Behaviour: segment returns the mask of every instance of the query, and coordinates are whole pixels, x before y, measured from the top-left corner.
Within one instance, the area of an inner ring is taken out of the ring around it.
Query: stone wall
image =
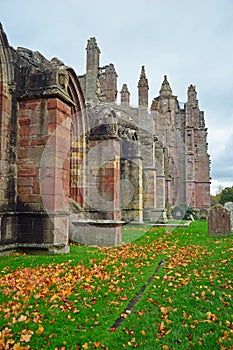
[[[87,43],[86,72],[79,78],[72,68],[68,67],[56,57],[49,61],[38,52],[23,48],[14,49],[10,47],[2,27],[0,25],[0,131],[1,135],[0,150],[1,169],[0,176],[0,221],[1,227],[0,252],[12,248],[48,250],[52,253],[59,252],[68,252],[69,235],[75,241],[88,244],[112,245],[121,243],[121,224],[130,222],[141,223],[145,221],[156,222],[166,222],[166,208],[185,202],[196,209],[208,209],[210,204],[209,156],[207,151],[206,132],[203,112],[199,110],[195,85],[188,88],[187,103],[181,107],[165,75],[158,97],[154,98],[149,111],[148,95],[149,85],[144,66],[142,67],[138,84],[138,108],[130,107],[130,93],[126,84],[121,89],[121,105],[116,104],[117,92],[117,74],[113,63],[100,67],[100,51],[95,38],[90,38]]]

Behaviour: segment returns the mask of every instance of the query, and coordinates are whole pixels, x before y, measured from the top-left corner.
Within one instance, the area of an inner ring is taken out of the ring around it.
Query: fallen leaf
[[[44,331],[44,327],[40,325],[36,332],[36,334],[42,334]]]
[[[18,319],[17,321],[20,322],[22,322],[26,321],[27,317],[28,316],[21,315]]]
[[[27,334],[21,334],[20,339],[21,342],[29,342],[31,340],[32,334],[31,334],[25,333]]]
[[[167,314],[169,312],[170,308],[171,307],[161,307],[160,309],[163,314]]]
[[[14,343],[13,350],[21,350],[24,348],[22,347],[21,347],[20,343],[16,343],[15,345]],[[3,347],[3,349],[4,349],[4,348]]]
[[[116,328],[112,327],[114,328],[110,328],[110,332],[116,332]]]

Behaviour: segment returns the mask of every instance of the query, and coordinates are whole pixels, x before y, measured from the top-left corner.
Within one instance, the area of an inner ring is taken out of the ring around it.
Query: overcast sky
[[[196,84],[200,108],[205,111],[206,125],[208,129],[209,152],[211,157],[211,172],[212,180],[211,191],[213,195],[219,186],[233,186],[233,0],[106,0],[42,0],[38,1],[24,0],[0,0],[0,19],[6,32],[11,46],[15,47],[22,46],[34,50],[40,51],[46,58],[59,57],[65,64],[73,67],[78,75],[85,73],[85,50],[87,39],[92,36],[96,36],[101,52],[101,65],[114,64],[118,74],[118,91],[123,83],[127,83],[131,93],[131,101],[135,106],[137,102],[137,84],[142,64],[145,66],[150,88],[149,92],[150,100],[157,96],[165,73],[175,94],[181,102],[186,102],[187,87],[191,84]]]

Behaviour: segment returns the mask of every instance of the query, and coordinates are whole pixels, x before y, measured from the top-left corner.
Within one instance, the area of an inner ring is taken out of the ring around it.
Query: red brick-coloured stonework
[[[87,43],[86,52],[86,73],[78,77],[74,70],[56,58],[49,61],[39,53],[23,48],[14,49],[9,44],[5,33],[0,23],[0,165],[0,252],[10,247],[28,249],[48,249],[51,253],[68,251],[69,236],[87,244],[112,245],[121,243],[121,227],[122,223],[166,222],[166,209],[185,202],[197,210],[210,208],[210,184],[209,167],[210,163],[207,147],[207,130],[205,126],[204,113],[199,108],[196,87],[192,85],[188,86],[187,101],[182,107],[173,92],[165,75],[158,96],[154,98],[150,109],[148,94],[149,82],[146,76],[146,68],[142,66],[138,84],[138,108],[130,107],[130,92],[125,82],[120,92],[122,102],[117,105],[117,73],[113,63],[100,67],[100,50],[95,38],[90,38]]]

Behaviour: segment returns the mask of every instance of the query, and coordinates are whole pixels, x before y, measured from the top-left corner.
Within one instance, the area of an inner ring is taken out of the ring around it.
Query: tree
[[[227,187],[223,189],[219,195],[220,199],[219,197],[219,203],[223,205],[227,202],[233,202],[233,186],[231,187]]]
[[[219,197],[218,199],[216,194],[215,196],[211,195],[210,198],[210,203],[211,207],[219,203]]]

